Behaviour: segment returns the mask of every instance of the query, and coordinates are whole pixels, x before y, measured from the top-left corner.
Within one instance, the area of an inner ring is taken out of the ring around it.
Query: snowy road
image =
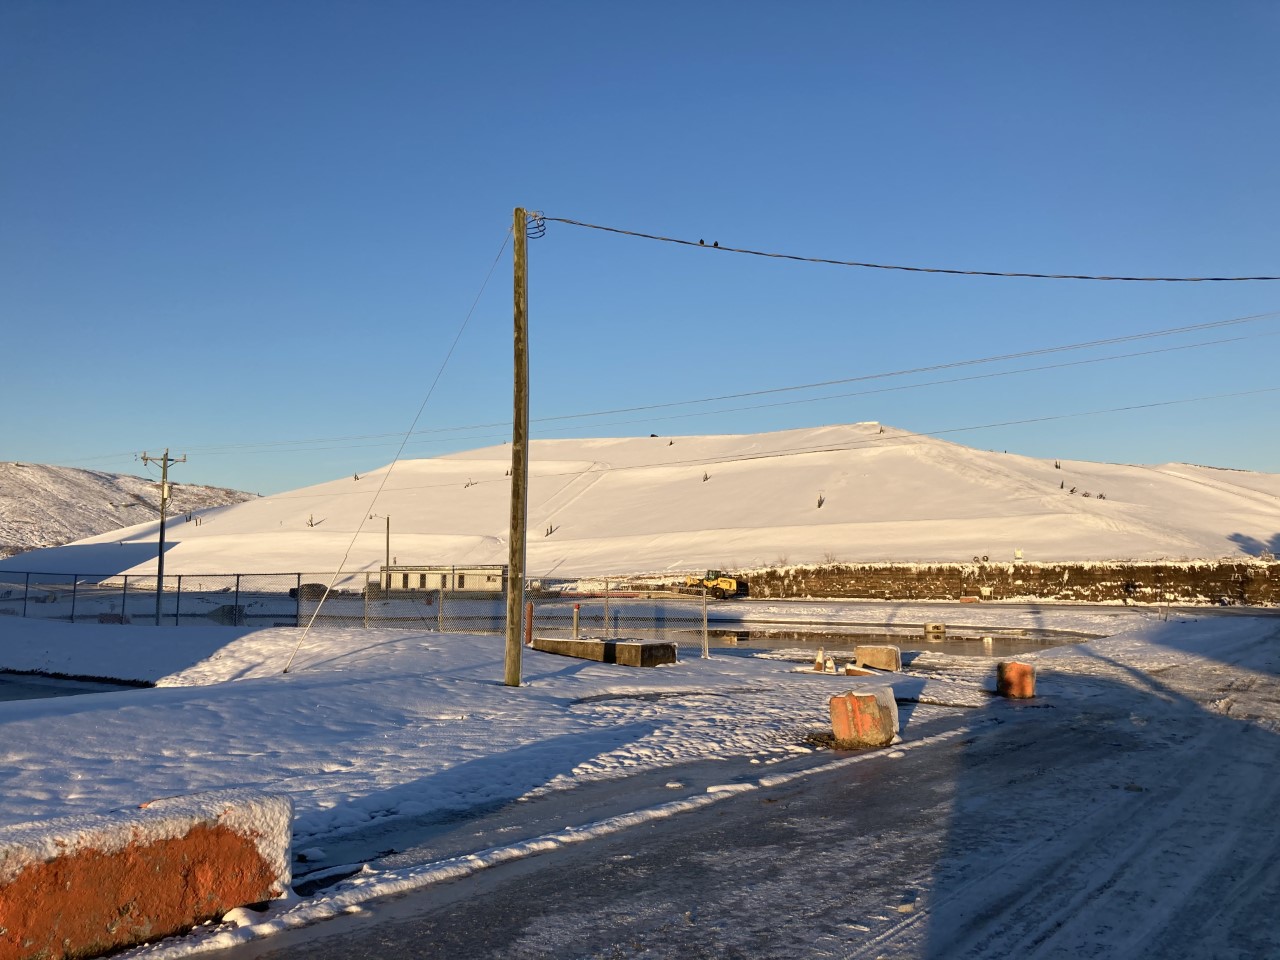
[[[960,725],[966,735],[769,789],[750,791],[697,811],[476,874],[300,932],[286,933],[231,952],[234,957],[679,957],[1158,958],[1251,958],[1280,956],[1280,823],[1280,631],[1270,628],[1204,649],[1165,649],[1138,666],[1123,648],[1074,648],[1051,664],[1056,693],[1026,704],[1003,703],[922,724],[911,736]],[[538,823],[537,801],[526,810],[527,829]],[[476,831],[477,849],[492,838]]]

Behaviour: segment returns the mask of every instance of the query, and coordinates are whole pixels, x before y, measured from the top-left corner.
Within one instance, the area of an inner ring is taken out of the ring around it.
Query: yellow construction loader
[[[728,574],[718,570],[709,570],[702,576],[686,576],[686,587],[705,589],[712,596],[718,599],[724,599],[728,597],[744,597],[748,595],[748,585],[745,579]]]

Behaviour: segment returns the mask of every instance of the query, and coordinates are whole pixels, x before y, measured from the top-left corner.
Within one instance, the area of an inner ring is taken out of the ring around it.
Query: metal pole
[[[573,608],[572,629],[572,637],[575,641],[579,639],[580,603],[575,603]]]
[[[603,617],[604,635],[607,640],[611,636],[610,627],[609,598],[609,582],[606,578],[604,590],[604,612]]]
[[[506,618],[506,631],[504,684],[518,687],[521,683],[521,622],[525,573],[528,475],[529,368],[528,345],[527,216],[524,208],[516,207],[513,212],[513,331],[514,363],[511,492]]]
[[[123,577],[121,611],[121,623],[127,623],[127,605],[128,583],[129,575],[124,573]]]
[[[238,610],[240,589],[241,575],[236,573],[235,578],[235,585],[233,607],[233,611]],[[179,596],[181,592],[181,577],[179,577]]]
[[[70,622],[75,623],[75,614],[77,595],[78,574],[73,574],[72,581],[71,609],[70,618]]]
[[[706,659],[710,658],[709,649],[708,624],[707,603],[707,590],[704,583],[702,594],[702,658]]]
[[[175,626],[180,625],[180,604],[182,592],[182,574],[177,575],[177,585],[175,599]],[[233,621],[235,608],[233,606]],[[237,596],[238,598],[238,589]]]
[[[27,607],[29,594],[30,576],[32,575],[28,571],[25,575],[24,585],[23,608],[23,617],[26,618],[27,614]]]
[[[391,563],[390,540],[390,516],[385,516],[386,524],[385,559],[385,566],[387,571],[388,585],[388,589],[390,582],[390,567]]]
[[[168,486],[167,475],[169,460],[169,449],[166,447],[162,461],[162,475],[160,491],[160,520],[158,544],[156,600],[155,625],[161,626],[161,609],[163,590],[164,568],[164,559],[166,531],[166,517],[168,497]]]

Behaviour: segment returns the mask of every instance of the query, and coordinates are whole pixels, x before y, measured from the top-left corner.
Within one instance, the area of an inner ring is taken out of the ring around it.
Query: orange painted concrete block
[[[835,745],[842,749],[850,749],[887,746],[892,742],[898,731],[897,705],[891,688],[883,687],[869,690],[854,690],[830,698],[829,705]]]
[[[159,800],[117,815],[90,815],[0,827],[0,960],[24,960],[95,956],[183,931],[235,908],[284,896],[290,881],[292,802],[287,798],[238,790]]]
[[[1036,671],[1034,665],[1013,661],[1002,661],[997,664],[997,695],[1013,699],[1029,699],[1035,697]]]

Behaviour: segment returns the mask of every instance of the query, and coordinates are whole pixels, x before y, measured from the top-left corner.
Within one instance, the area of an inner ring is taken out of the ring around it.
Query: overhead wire
[[[713,403],[933,372],[1101,347],[1270,320],[1280,316],[1280,310],[1263,313],[1049,347],[815,382],[731,393],[707,397],[532,418],[531,424],[544,424]],[[289,449],[273,451],[269,448],[294,448],[312,444],[336,444],[340,446],[311,447],[312,450],[354,449],[360,447],[377,448],[387,444],[347,444],[347,441],[390,440],[402,437],[402,433],[380,433],[244,443],[231,443],[187,448],[208,455],[249,452],[295,452]],[[509,421],[499,421],[413,431],[414,442],[430,442],[420,438],[430,435],[509,427]],[[769,404],[656,419],[683,419],[744,409],[760,409]],[[98,462],[134,454],[104,455],[74,460],[67,463]],[[1233,338],[1189,345],[1193,347],[1216,345],[1245,338]],[[482,439],[491,437],[446,437],[441,442]],[[1122,356],[1139,356],[1168,351],[1147,351]],[[956,381],[931,381],[923,386]],[[823,398],[815,398],[799,402],[820,402]],[[854,396],[863,394],[853,393],[836,396]]]
[[[1238,318],[1188,325],[1145,333],[1135,334],[966,360],[948,362],[904,369],[783,387],[761,389],[692,400],[668,402],[612,409],[601,412],[573,414],[539,418],[536,422],[587,418],[595,416],[655,410],[698,403],[708,403],[833,386],[850,383],[918,374],[1099,347],[1271,319],[1280,316],[1279,311]]]
[[[405,433],[395,456],[382,475],[379,483],[373,493],[368,507],[362,516],[370,516],[406,446],[425,410],[466,329],[511,238],[511,228],[504,235],[502,243],[475,297],[439,367],[408,429]],[[310,617],[282,672],[287,674],[298,652],[305,641],[316,618],[342,572],[364,525],[363,518],[352,535],[342,559]]]
[[[1093,358],[957,377],[934,380],[812,397],[730,407],[684,414],[668,414],[662,416],[592,425],[593,427],[626,425],[661,422],[796,405],[829,402],[835,400],[992,379],[1047,371],[1106,362],[1182,351],[1243,341],[1259,337],[1280,335],[1278,331],[1254,335],[1250,337],[1236,337]],[[565,427],[565,432],[579,427]],[[553,432],[544,430],[542,434]]]
[[[802,262],[840,266],[895,271],[989,277],[1095,281],[1194,283],[1205,282],[1280,281],[1280,276],[1136,276],[1022,272],[911,266],[788,254],[725,246],[716,241],[709,245],[701,239],[696,241],[590,223],[568,218],[544,215],[544,220],[598,231],[715,251]]]
[[[1227,399],[1256,396],[1280,392],[1280,385],[1249,390],[1159,401],[1099,409],[937,429],[926,431],[901,431],[892,435],[880,435],[834,444],[786,448],[764,452],[702,457],[593,468],[594,472],[606,474],[686,466],[704,466],[845,451],[869,446],[915,442],[927,438],[981,430],[1050,422]],[[396,487],[394,491],[445,489],[458,486],[458,480]],[[304,500],[317,497],[330,498],[344,495],[326,491],[322,493],[280,494],[275,500]],[[538,479],[581,476],[581,469],[555,472],[541,472],[536,475]],[[510,477],[468,480],[467,487],[510,482]]]

